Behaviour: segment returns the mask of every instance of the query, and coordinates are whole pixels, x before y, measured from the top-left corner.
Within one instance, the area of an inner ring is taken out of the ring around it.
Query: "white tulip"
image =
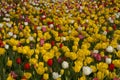
[[[11,15],[9,14],[5,14],[6,17],[9,17]]]
[[[4,27],[3,26],[2,22],[1,24],[0,22],[0,28]]]
[[[120,16],[120,12],[118,12],[119,17]]]
[[[106,49],[107,52],[112,53],[114,50],[115,49],[111,46],[108,46]]]
[[[105,31],[104,30],[103,35],[107,35],[107,31]]]
[[[70,12],[68,11],[70,10],[66,10],[66,13]]]
[[[78,31],[82,31],[83,28],[82,27],[78,27]]]
[[[6,21],[10,21],[10,18],[6,18]]]
[[[69,63],[67,61],[63,61],[62,64],[62,68],[66,69],[69,68]]]
[[[56,10],[56,12],[59,12],[59,10]]]
[[[9,45],[6,44],[5,47],[5,49],[9,49]]]
[[[97,50],[93,50],[93,53],[99,53],[99,51]]]
[[[9,28],[13,26],[12,25],[11,23],[6,23],[6,24]]]
[[[15,34],[14,33],[13,38],[17,38],[17,35]]]
[[[39,7],[35,7],[35,8],[38,12],[40,9]]]
[[[61,39],[62,41],[66,41],[66,37],[62,37]]]
[[[44,15],[42,15],[42,18],[46,18],[46,16]]]
[[[5,17],[2,19],[6,21],[6,17]]]
[[[24,26],[25,24],[27,27],[28,23],[29,22],[24,22]]]
[[[37,18],[34,18],[34,21],[37,21]]]
[[[86,20],[87,24],[89,21],[90,20]]]
[[[79,12],[80,12],[84,11],[80,9]]]
[[[105,60],[107,64],[111,64],[111,58],[106,58]]]
[[[55,26],[52,24],[50,24],[49,27],[52,28]]]
[[[114,20],[112,19],[111,18],[110,23],[114,23]]]
[[[70,14],[69,17],[72,17],[74,15]]]
[[[120,50],[120,45],[117,45],[117,50]]]
[[[111,18],[110,16],[108,19],[109,21],[113,19]]]
[[[9,36],[13,36],[13,33],[11,32],[8,33]]]
[[[62,76],[57,73],[59,72],[53,72],[52,75],[53,79],[57,79]]]
[[[34,39],[31,35],[29,38],[30,41],[33,41]]]
[[[74,22],[74,20],[71,20],[70,23],[73,24]]]
[[[119,15],[117,14],[115,14],[116,18],[119,18]]]
[[[69,30],[68,33],[71,33],[71,30]]]
[[[90,75],[92,73],[92,69],[90,67],[86,66],[84,66],[82,70],[83,70],[84,75]]]
[[[41,27],[39,26],[38,25],[37,30],[41,30]]]

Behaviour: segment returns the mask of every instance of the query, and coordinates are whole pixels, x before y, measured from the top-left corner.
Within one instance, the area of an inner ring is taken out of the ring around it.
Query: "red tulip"
[[[58,37],[59,35],[60,37],[64,35],[62,33],[58,33]]]
[[[4,47],[4,44],[2,40],[0,40],[0,47]]]
[[[28,79],[24,76],[23,75],[21,79],[26,79],[24,80]]]
[[[55,26],[59,29],[61,29],[61,25],[59,24]]]
[[[51,41],[51,45],[54,46],[55,45],[55,41]]]
[[[34,31],[36,31],[37,30],[37,26],[35,25],[34,27]]]
[[[25,63],[24,66],[24,67],[25,70],[29,70],[30,68],[30,64],[29,63]]]
[[[43,11],[43,9],[40,9],[39,12],[42,13]]]
[[[19,48],[21,45],[20,41],[17,45]]]
[[[62,42],[60,45],[60,48],[64,47],[63,46]]]
[[[55,23],[52,22],[47,22],[48,25],[53,24]]]
[[[48,65],[51,66],[53,65],[53,60],[51,59],[50,58],[47,62]]]
[[[17,58],[16,61],[17,64],[21,64],[21,58]]]
[[[120,9],[117,11],[120,12]]]
[[[113,71],[115,67],[114,68],[114,64],[111,63],[109,66],[109,70],[112,71]]]
[[[117,27],[116,28],[116,24],[115,25],[114,23],[113,28],[115,31]]]
[[[0,30],[1,32],[3,28],[0,28]]]

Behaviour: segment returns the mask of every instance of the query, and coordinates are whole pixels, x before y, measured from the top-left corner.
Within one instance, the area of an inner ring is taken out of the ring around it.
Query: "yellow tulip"
[[[4,53],[6,52],[4,48],[0,48],[0,55],[6,54]]]
[[[49,74],[45,73],[43,75],[43,79],[45,79],[45,80],[49,79]]]

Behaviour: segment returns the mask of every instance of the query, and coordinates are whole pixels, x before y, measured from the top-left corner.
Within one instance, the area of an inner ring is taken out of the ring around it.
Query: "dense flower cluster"
[[[1,0],[0,5],[0,80],[119,80],[120,76],[120,0],[10,0],[4,1],[6,0]]]

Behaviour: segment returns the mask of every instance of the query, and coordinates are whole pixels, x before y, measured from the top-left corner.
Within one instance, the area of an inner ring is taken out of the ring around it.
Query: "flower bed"
[[[119,80],[120,76],[120,4],[119,0],[62,0],[45,0],[47,1],[41,0],[36,1],[28,0],[7,0],[9,1],[2,0],[0,3],[0,80]]]

